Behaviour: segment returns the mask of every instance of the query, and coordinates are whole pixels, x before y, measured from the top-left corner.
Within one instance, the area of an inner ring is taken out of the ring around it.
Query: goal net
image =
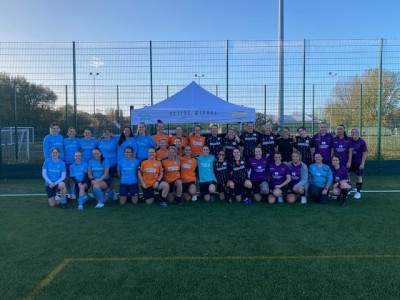
[[[5,127],[1,129],[1,144],[3,155],[3,163],[13,163],[18,159],[19,162],[29,162],[30,154],[30,145],[34,143],[34,127],[17,127],[17,135],[15,131],[15,127]]]

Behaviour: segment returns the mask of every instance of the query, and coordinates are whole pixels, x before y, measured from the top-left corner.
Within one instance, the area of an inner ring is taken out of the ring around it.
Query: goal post
[[[17,163],[17,156],[19,162],[27,163],[30,159],[30,145],[34,143],[34,127],[17,127],[17,136],[15,136],[15,127],[3,127],[1,130],[1,144],[3,156],[3,163]],[[16,142],[18,147],[16,148]]]

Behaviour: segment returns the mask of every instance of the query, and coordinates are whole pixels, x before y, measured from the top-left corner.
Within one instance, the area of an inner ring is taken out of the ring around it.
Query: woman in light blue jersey
[[[309,196],[319,203],[324,204],[328,203],[328,194],[330,186],[333,180],[332,172],[330,166],[323,164],[323,158],[320,153],[316,153],[314,156],[315,163],[310,165],[309,170],[310,183],[308,191]]]
[[[75,162],[74,157],[75,153],[80,149],[80,145],[79,141],[76,137],[75,139],[76,134],[76,130],[74,128],[70,127],[67,132],[68,138],[64,139],[63,138],[64,156],[64,161],[66,165],[66,177],[65,182],[67,190],[67,197],[70,199],[76,199],[75,195],[76,194],[71,191],[70,178],[70,166]]]
[[[125,148],[129,146],[133,149],[132,157],[136,159],[137,148],[136,141],[134,137],[130,127],[124,127],[120,136],[116,136],[118,144],[117,159],[117,165],[120,160],[125,158],[125,153],[124,155]]]
[[[80,139],[80,147],[82,154],[82,160],[87,163],[92,159],[93,159],[93,149],[99,148],[98,147],[98,141],[94,138],[92,137],[92,133],[90,129],[85,129],[84,132],[84,138]]]
[[[203,146],[202,150],[202,154],[196,157],[198,165],[199,175],[199,179],[200,193],[203,197],[205,201],[214,201],[214,194],[216,191],[216,178],[214,172],[213,164],[216,158],[212,155],[210,155],[210,151],[208,146]]]
[[[124,158],[119,161],[117,169],[118,175],[121,179],[119,197],[120,195],[120,204],[125,206],[128,195],[130,196],[133,204],[138,204],[138,179],[137,174],[139,165],[139,161],[135,158],[133,158],[133,147],[127,146],[124,150],[125,154],[125,158]]]
[[[45,180],[46,189],[49,205],[53,207],[61,203],[63,208],[67,208],[66,195],[66,189],[64,181],[66,175],[66,171],[65,164],[59,157],[60,151],[57,147],[53,147],[50,152],[51,154],[51,158],[45,160],[42,169],[42,175]],[[59,189],[61,196],[61,201],[55,199],[56,193]]]
[[[103,191],[107,190],[111,184],[111,180],[108,173],[109,173],[110,164],[108,159],[104,158],[100,149],[93,149],[93,159],[89,161],[88,170],[88,176],[92,186],[93,186],[93,191],[97,199],[98,203],[95,208],[102,208],[107,200],[103,195]]]
[[[154,149],[155,145],[155,142],[152,136],[147,133],[146,127],[145,123],[141,122],[138,125],[137,130],[137,134],[136,132],[135,138],[137,146],[137,155],[136,157],[139,161],[140,162],[148,158],[148,152],[149,148],[153,147]]]
[[[44,138],[43,143],[43,148],[44,156],[45,160],[46,160],[52,157],[51,153],[51,149],[56,146],[59,150],[59,158],[64,161],[63,146],[63,139],[62,135],[59,134],[60,130],[58,123],[54,122],[50,124],[50,134],[49,134]]]
[[[88,199],[87,190],[91,187],[90,181],[88,177],[88,166],[86,162],[82,161],[82,153],[78,150],[74,155],[75,162],[70,167],[70,176],[75,184],[74,193],[78,199],[78,210],[83,210],[83,205]],[[85,198],[86,195],[86,200]]]
[[[103,131],[103,137],[100,141],[98,146],[102,153],[104,158],[108,160],[110,165],[109,170],[109,174],[108,174],[111,179],[111,184],[109,187],[109,192],[105,196],[105,202],[112,196],[114,200],[118,200],[114,190],[114,179],[117,175],[117,149],[118,147],[116,139],[112,138],[111,128],[105,128]]]

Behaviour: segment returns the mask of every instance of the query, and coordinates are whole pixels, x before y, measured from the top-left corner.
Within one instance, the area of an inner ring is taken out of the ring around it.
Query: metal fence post
[[[74,115],[75,129],[78,131],[77,111],[77,100],[76,81],[76,59],[75,44],[75,40],[73,43],[73,82],[74,100]]]
[[[267,118],[266,117],[266,102],[267,88],[265,84],[264,87],[264,114],[265,122]]]
[[[314,99],[315,91],[315,86],[313,83],[312,88],[312,135],[314,135],[314,112],[315,114],[314,110],[315,106],[314,108],[315,100],[314,102],[315,98]]]
[[[68,120],[69,116],[68,111],[68,89],[66,84],[65,86],[65,100],[66,102],[65,101],[66,108],[65,115],[66,121],[65,123],[66,127],[64,128],[68,129],[69,128],[69,124]]]
[[[305,126],[305,102],[306,104],[305,97],[305,87],[306,69],[306,39],[304,39],[303,42],[303,81],[302,85],[303,91],[302,90],[303,95],[302,114],[302,126]]]
[[[229,40],[226,40],[226,101],[229,102],[229,69]]]
[[[378,96],[378,133],[377,150],[378,160],[379,174],[381,174],[381,128],[382,122],[381,117],[382,111],[381,113],[382,103],[382,60],[383,40],[381,37],[380,41],[379,66],[379,75]]]
[[[362,129],[363,125],[362,121],[363,111],[363,86],[364,85],[360,84],[360,104],[359,102],[360,107],[359,120],[359,124],[360,136],[362,136]]]
[[[17,116],[17,85],[18,84],[14,83],[14,118],[15,142],[15,157],[16,163],[18,160],[18,133]]]
[[[119,85],[117,85],[117,122],[120,123],[120,114],[119,99]]]
[[[152,41],[150,41],[150,50],[149,48],[150,52],[150,85],[151,91],[150,89],[151,96],[150,94],[151,105],[153,105],[153,80],[152,59]]]

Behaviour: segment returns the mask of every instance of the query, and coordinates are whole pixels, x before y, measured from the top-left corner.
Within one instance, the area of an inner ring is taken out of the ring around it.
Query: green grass
[[[248,207],[242,204],[228,205],[218,201],[212,203],[196,202],[184,203],[184,207],[170,206],[165,210],[157,205],[147,206],[143,204],[121,207],[113,202],[96,211],[93,203],[87,204],[84,211],[78,212],[74,202],[68,210],[48,207],[46,197],[0,198],[0,299],[25,298],[56,268],[66,259],[93,258],[127,258],[127,260],[73,260],[67,263],[54,278],[35,294],[37,299],[57,299],[76,298],[83,299],[159,298],[163,299],[192,298],[199,299],[220,298],[224,299],[297,298],[380,298],[395,299],[400,297],[400,218],[400,203],[398,194],[364,194],[361,200],[350,199],[348,207],[340,208],[335,201],[325,206],[314,204],[300,205],[258,204]],[[43,193],[43,182],[39,180],[26,181],[4,180],[0,182],[0,193]],[[398,189],[399,176],[365,177],[365,189]],[[366,257],[362,255],[392,255],[388,257]],[[176,259],[190,256],[193,259]]]

